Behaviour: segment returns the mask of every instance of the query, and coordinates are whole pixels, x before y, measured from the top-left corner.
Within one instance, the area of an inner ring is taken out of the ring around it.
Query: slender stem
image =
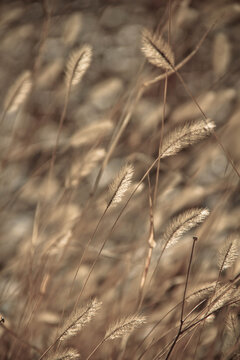
[[[50,181],[53,172],[54,164],[56,159],[56,155],[57,149],[59,144],[60,136],[67,111],[69,99],[71,87],[71,85],[67,88],[65,96],[64,105],[60,120],[57,134],[56,141],[54,148],[52,152],[51,162],[50,165],[48,181]]]
[[[108,204],[103,213],[98,221],[98,222],[92,235],[89,239],[84,249],[78,264],[78,266],[73,279],[69,293],[69,297],[71,293],[72,292],[73,286],[79,271],[80,267],[82,263],[82,261],[86,252],[94,238],[103,219],[106,214],[109,207]],[[75,304],[75,308],[77,307],[78,303],[78,298]]]
[[[160,164],[161,157],[160,157],[162,145],[163,138],[164,132],[164,124],[166,108],[167,89],[168,80],[167,73],[166,71],[166,77],[164,87],[164,94],[163,107],[162,118],[161,131],[159,143],[159,147],[158,151],[159,159],[157,166],[157,170],[155,187],[153,201],[154,205],[154,209],[156,207],[156,203],[158,187],[159,180]]]
[[[108,150],[104,160],[99,171],[93,187],[92,194],[93,195],[94,195],[96,191],[103,172],[108,163],[109,160],[121,136],[129,122],[133,112],[134,111],[137,104],[142,95],[144,90],[143,86],[141,86],[138,91],[136,95],[136,97],[131,105],[130,109],[127,113],[122,122],[118,131],[118,132],[111,142]]]
[[[185,302],[186,294],[189,278],[192,261],[193,255],[194,250],[196,241],[197,241],[197,237],[193,237],[193,241],[192,246],[189,263],[187,272],[184,290],[183,297],[181,312],[179,329],[177,334],[169,350],[165,360],[168,360],[177,342],[179,337],[181,334],[184,321],[183,319],[184,313]]]
[[[107,339],[103,338],[94,349],[86,359],[87,360],[89,360],[96,352],[99,348],[105,341]]]
[[[19,337],[14,331],[10,329],[5,325],[4,326],[3,321],[1,321],[0,324],[1,327],[13,337],[20,343],[24,346],[25,346],[29,348],[30,348],[38,353],[41,353],[40,349],[24,340],[20,338]]]
[[[125,204],[119,213],[110,230],[108,235],[104,241],[95,259],[93,264],[92,265],[89,273],[80,293],[78,297],[77,302],[79,301],[82,294],[84,290],[86,285],[98,259],[99,258],[106,243],[112,234],[119,220],[129,203],[132,198],[144,180],[157,163],[157,162],[159,158],[158,156],[149,167],[138,183],[135,188],[132,192]]]
[[[144,296],[144,289],[148,272],[150,266],[152,254],[154,248],[156,244],[154,238],[154,225],[153,208],[153,204],[151,194],[151,186],[149,174],[148,175],[149,196],[149,208],[150,226],[148,239],[148,243],[149,247],[146,259],[145,258],[145,263],[141,279],[139,291],[138,302],[137,311],[139,310],[142,304]]]

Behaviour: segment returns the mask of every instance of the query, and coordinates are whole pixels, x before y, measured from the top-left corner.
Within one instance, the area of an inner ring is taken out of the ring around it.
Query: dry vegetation
[[[1,268],[0,293],[0,358],[25,360],[116,359],[240,359],[240,288],[239,235],[240,205],[239,188],[240,166],[240,93],[239,63],[240,5],[237,0],[215,0],[211,1],[183,0],[89,1],[40,0],[36,1],[1,1],[0,6],[0,82],[1,130],[0,264]]]

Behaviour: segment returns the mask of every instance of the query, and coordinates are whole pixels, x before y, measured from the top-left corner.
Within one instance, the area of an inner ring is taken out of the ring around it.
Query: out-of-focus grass
[[[186,122],[200,119],[201,115],[175,73],[150,85],[150,81],[165,72],[147,63],[141,51],[141,32],[143,27],[153,29],[168,41],[175,55],[176,65],[185,59],[198,45],[205,32],[216,22],[196,53],[179,71],[192,94],[208,117],[216,123],[216,136],[240,172],[239,107],[239,34],[240,5],[233,1],[146,1],[129,2],[45,1],[41,2],[4,1],[0,5],[0,102],[2,117],[0,132],[1,161],[0,192],[0,310],[5,320],[0,329],[2,359],[38,359],[53,344],[52,348],[42,357],[55,359],[54,354],[64,354],[65,348],[70,347],[84,359],[101,343],[92,359],[165,359],[179,329],[184,290],[193,236],[198,236],[192,262],[185,301],[183,330],[170,355],[174,359],[237,359],[239,346],[239,290],[238,286],[239,260],[220,273],[217,254],[230,235],[238,240],[240,214],[239,179],[222,149],[212,135],[172,156],[161,160],[158,184],[156,190],[157,166],[153,167],[137,189],[137,185],[159,154],[159,139],[166,139],[166,134]],[[70,94],[57,148],[56,141],[66,93],[65,70],[70,53],[88,43],[93,49],[92,61],[82,80]],[[184,234],[177,244],[165,250],[160,260],[165,230],[173,218],[189,209],[207,207],[211,213],[201,226]],[[86,307],[95,298],[103,303],[93,319],[75,336],[63,342],[56,341],[56,336],[77,307]],[[109,195],[108,187],[126,162],[134,165],[134,173],[132,183],[118,205],[108,207]],[[32,89],[13,111],[4,111],[9,89],[26,70],[31,72]],[[137,310],[141,320],[141,326],[121,340],[103,340],[112,325],[135,316]],[[144,287],[141,291],[144,269],[147,270]],[[189,294],[203,290],[188,299]],[[211,319],[200,320],[211,313]],[[51,167],[55,147],[56,157]]]

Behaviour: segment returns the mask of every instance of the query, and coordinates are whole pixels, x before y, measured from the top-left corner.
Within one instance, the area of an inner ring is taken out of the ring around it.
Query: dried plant
[[[78,352],[74,349],[65,349],[63,350],[59,350],[52,355],[50,355],[46,358],[49,360],[76,360],[80,359],[80,356]]]
[[[120,171],[111,184],[109,188],[109,198],[108,207],[110,206],[114,206],[121,202],[123,197],[128,189],[129,189],[133,175],[134,170],[132,165],[128,164],[127,163]]]
[[[240,98],[239,94],[238,33],[240,8],[235,0],[189,1],[122,1],[115,5],[99,0],[100,8],[89,1],[37,1],[0,2],[0,61],[1,123],[0,142],[1,151],[0,212],[0,358],[24,360],[123,359],[141,360],[204,359],[235,359],[239,357],[240,321],[239,213],[240,145],[239,136]]]
[[[180,151],[188,146],[193,144],[203,139],[207,136],[210,135],[212,130],[214,129],[215,125],[212,120],[209,119],[206,124],[201,121],[202,120],[189,122],[182,126],[177,127],[167,135],[164,137],[161,150],[161,158],[165,158],[165,157],[174,155]]]
[[[11,113],[17,111],[21,105],[25,102],[26,99],[29,94],[32,87],[32,82],[31,75],[30,71],[26,71],[21,75],[20,75],[16,81],[9,90],[6,96],[4,104],[4,109],[5,113]]]
[[[142,33],[142,48],[141,46],[142,51],[150,63],[167,71],[171,71],[173,69],[174,63],[174,55],[168,43],[165,42],[161,36],[157,36],[156,34],[152,34],[149,30],[145,29],[144,29]]]
[[[84,308],[81,308],[81,309],[74,312],[67,320],[62,327],[59,332],[60,334],[58,337],[59,341],[64,341],[76,335],[86,324],[90,322],[100,308],[101,306],[101,302],[95,299]]]
[[[76,132],[71,138],[69,143],[73,148],[77,147],[92,143],[102,136],[105,136],[112,130],[113,126],[112,122],[109,120],[99,122],[95,122]]]
[[[210,284],[196,291],[190,295],[185,299],[188,301],[193,301],[197,299],[197,300],[208,299],[211,294],[215,291],[216,287],[216,282],[212,283],[214,284]]]
[[[92,48],[88,45],[84,45],[84,46],[77,50],[76,50],[71,54],[67,64],[66,77],[67,86],[68,88],[71,86],[75,86],[80,83],[80,82],[82,78],[89,66],[91,62],[92,56]]]
[[[132,315],[134,316],[129,316],[120,320],[116,323],[109,327],[109,328],[106,333],[105,338],[105,339],[112,340],[118,338],[120,338],[130,333],[136,329],[141,326],[146,322],[146,318],[144,316],[136,315]]]
[[[105,154],[105,150],[101,148],[99,148],[91,151],[83,158],[85,159],[77,159],[77,161],[72,164],[68,177],[66,180],[66,186],[68,187],[73,186],[77,186],[78,185],[80,180],[85,177],[89,175],[98,164],[100,160],[102,160]]]
[[[240,294],[238,289],[234,286],[229,286],[229,284],[221,286],[218,286],[214,294],[209,301],[207,313],[211,314],[216,311],[223,307],[226,303],[230,303],[236,301],[236,302],[240,300]]]
[[[237,235],[231,235],[233,236],[229,237],[222,247],[219,249],[218,258],[218,263],[220,270],[220,272],[232,266],[236,260],[238,256],[239,244],[239,239]]]
[[[184,212],[172,219],[164,232],[163,239],[164,248],[168,248],[173,245],[176,244],[183,234],[185,233],[199,224],[204,221],[209,214],[209,210],[205,208],[201,209],[202,208],[197,208],[195,209],[191,209]]]

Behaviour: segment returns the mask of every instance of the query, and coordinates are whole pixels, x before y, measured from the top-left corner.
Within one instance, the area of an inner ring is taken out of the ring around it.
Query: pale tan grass
[[[109,198],[108,207],[110,206],[114,206],[121,202],[122,199],[126,192],[129,188],[130,184],[131,184],[134,170],[132,165],[131,164],[127,164],[120,170],[118,174],[110,185],[109,188]]]
[[[95,299],[89,304],[84,308],[82,308],[73,313],[67,320],[59,331],[61,335],[59,337],[59,341],[64,341],[76,335],[86,324],[90,322],[100,308],[101,306],[101,302]]]
[[[165,232],[164,230],[163,240],[164,248],[168,248],[172,246],[178,242],[178,241],[185,233],[204,221],[209,214],[209,210],[205,208],[193,208],[182,213],[171,220],[167,226]]]
[[[86,71],[90,65],[92,57],[92,47],[89,45],[85,45],[82,47],[72,52],[67,63],[66,78],[67,85],[68,89],[71,86],[75,86],[80,83],[81,80]]]
[[[76,360],[80,359],[80,354],[74,349],[63,349],[59,350],[53,354],[50,354],[47,358],[47,360]]]
[[[69,141],[69,145],[74,148],[76,148],[84,145],[93,143],[102,137],[108,135],[113,128],[113,123],[109,120],[105,120],[100,122],[99,121],[91,123],[92,124],[88,125],[84,128],[79,130],[75,133],[73,135],[70,139]]]
[[[102,303],[99,300],[95,299],[83,308],[81,308],[73,312],[69,318],[65,322],[61,328],[57,332],[57,336],[55,336],[53,341],[51,345],[42,353],[38,360],[43,359],[52,349],[58,342],[62,342],[67,340],[76,335],[84,326],[90,322],[100,308]]]
[[[105,150],[102,148],[98,148],[92,150],[87,153],[85,157],[78,160],[74,161],[71,167],[65,183],[66,187],[77,187],[81,179],[87,177],[98,165],[99,161],[103,158],[105,154]]]
[[[105,339],[108,340],[114,340],[114,339],[122,337],[130,333],[136,329],[141,326],[146,322],[146,318],[144,316],[140,315],[133,315],[122,319],[118,321],[114,324],[110,326],[108,330],[106,332]]]
[[[167,71],[171,71],[173,69],[175,61],[173,52],[168,43],[164,41],[162,37],[159,35],[151,33],[148,29],[143,29],[142,34],[142,45],[141,49],[144,54],[149,62],[154,65],[158,67],[162,68]]]
[[[10,113],[17,111],[24,102],[29,94],[32,87],[31,72],[29,71],[25,71],[24,73],[20,75],[12,86],[9,90],[6,96],[4,103],[4,111]]]
[[[166,158],[164,157],[172,156],[176,154],[183,149],[201,140],[210,135],[215,126],[214,122],[211,120],[209,118],[206,124],[200,120],[189,122],[182,126],[178,126],[165,136],[162,143],[161,152],[161,158]]]
[[[218,255],[218,263],[220,271],[220,272],[232,266],[238,257],[239,253],[239,237],[236,235],[231,235],[225,242],[221,247],[219,250]]]

